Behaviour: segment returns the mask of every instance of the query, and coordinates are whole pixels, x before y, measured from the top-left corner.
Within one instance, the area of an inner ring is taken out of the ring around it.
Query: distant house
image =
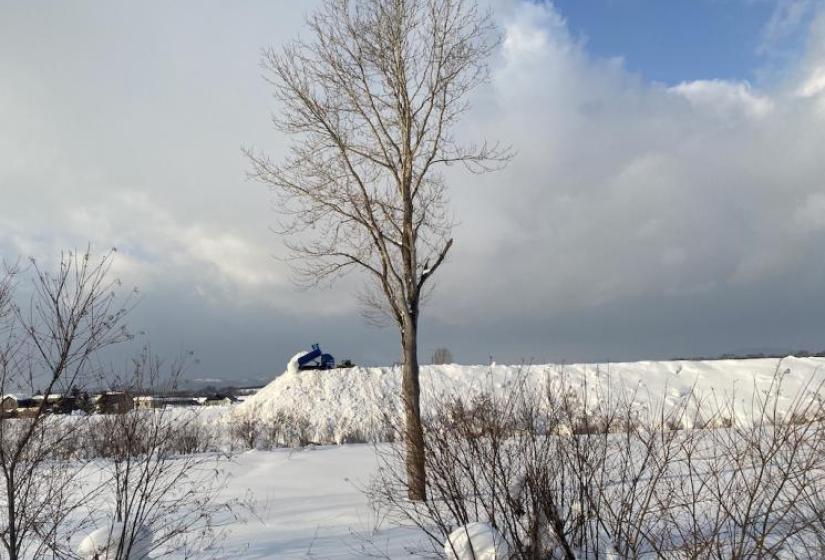
[[[184,407],[199,406],[200,402],[196,398],[190,397],[173,397],[151,396],[139,396],[134,398],[134,406],[138,409],[157,409],[171,407]]]
[[[38,410],[42,408],[43,413],[48,414],[68,414],[77,409],[76,397],[58,394],[51,394],[46,396],[40,395],[22,398],[15,395],[8,394],[4,396],[0,402],[0,413],[4,417],[32,417],[36,415]]]
[[[253,387],[244,387],[238,388],[233,391],[236,396],[251,396],[257,393],[263,387],[259,386]]]
[[[95,412],[105,414],[122,414],[133,409],[135,405],[131,396],[125,391],[107,391],[96,395],[92,398],[92,402]]]
[[[69,414],[78,408],[75,397],[70,395],[54,394],[50,394],[46,396],[40,395],[35,395],[32,399],[35,403],[35,407],[39,407],[44,400],[46,401],[43,407],[44,412],[55,414]]]
[[[138,396],[133,398],[134,409],[150,409],[157,408],[156,403],[157,405],[156,397],[152,396]]]
[[[215,394],[205,397],[202,401],[203,406],[226,406],[234,404],[240,402],[237,398],[231,395],[225,394]]]
[[[0,413],[3,418],[22,416],[28,416],[34,413],[40,404],[32,398],[22,398],[12,394],[8,394],[3,396],[0,402]]]

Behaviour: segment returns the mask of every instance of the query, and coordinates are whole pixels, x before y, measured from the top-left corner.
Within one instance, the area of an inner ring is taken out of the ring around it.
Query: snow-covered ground
[[[236,499],[251,503],[253,512],[243,520],[231,520],[224,528],[225,559],[254,560],[289,558],[318,559],[405,558],[420,557],[412,551],[433,550],[433,544],[415,529],[399,526],[371,508],[364,490],[378,469],[374,446],[367,444],[309,446],[303,449],[254,450],[237,454],[224,466],[229,476],[223,496],[227,501]],[[571,387],[587,385],[597,395],[604,395],[605,389],[630,391],[641,405],[663,399],[666,404],[677,405],[692,391],[724,400],[733,393],[743,421],[754,397],[766,394],[779,372],[788,398],[812,381],[809,390],[825,380],[825,357],[747,360],[642,362],[633,363],[513,366],[423,366],[422,381],[425,414],[442,397],[460,396],[466,399],[486,391],[507,391],[520,379],[541,388],[564,379]],[[356,368],[326,371],[295,371],[293,367],[244,403],[228,407],[216,407],[199,411],[205,423],[220,427],[238,415],[252,413],[266,417],[282,410],[309,420],[317,441],[338,441],[353,433],[371,434],[381,419],[381,410],[391,404],[400,384],[400,368]],[[199,412],[183,411],[174,414],[194,414]],[[791,402],[779,399],[781,407]]]
[[[307,447],[302,449],[280,449],[269,451],[246,451],[216,463],[214,453],[203,454],[205,470],[220,469],[221,490],[218,503],[231,504],[231,510],[222,511],[214,518],[218,525],[220,550],[209,552],[208,558],[243,560],[314,559],[410,558],[409,548],[420,550],[428,544],[418,532],[392,525],[374,513],[363,490],[375,472],[377,463],[374,446],[361,445]],[[114,559],[121,528],[117,522],[113,531],[107,523],[112,497],[107,494],[93,497],[94,502],[105,500],[92,508],[102,515],[95,531],[74,535],[72,545],[82,559]],[[98,487],[104,475],[100,468],[105,462],[100,460],[85,470],[81,478],[90,489]],[[133,559],[144,560],[156,557],[156,550],[147,557],[133,549]],[[197,558],[178,550],[170,559]],[[148,545],[139,538],[138,549]],[[27,556],[26,560],[41,560]]]
[[[246,560],[270,558],[411,558],[411,551],[427,548],[425,538],[412,529],[396,526],[371,510],[363,490],[375,472],[377,463],[373,446],[363,444],[311,447],[301,450],[250,451],[237,456],[229,467],[231,475],[227,492],[231,497],[251,497],[257,511],[248,521],[227,526],[226,550],[236,551],[233,557]],[[676,405],[692,392],[724,401],[734,394],[739,421],[746,421],[754,399],[766,395],[779,373],[786,397],[780,398],[780,407],[790,404],[790,397],[806,386],[812,390],[825,380],[825,358],[789,358],[783,359],[644,362],[629,363],[514,366],[424,366],[421,371],[425,410],[444,395],[461,395],[464,399],[488,390],[506,391],[516,379],[525,379],[540,386],[563,379],[571,385],[605,388],[630,390],[640,404],[664,399],[665,404]],[[292,367],[244,403],[227,410],[227,417],[253,412],[267,417],[280,410],[308,417],[319,441],[332,441],[354,431],[371,432],[388,396],[397,394],[400,378],[399,368],[357,368],[327,371],[296,371]]]
[[[245,522],[228,525],[225,543],[228,558],[243,560],[286,559],[358,559],[374,557],[410,558],[409,549],[423,544],[422,537],[412,530],[393,526],[372,511],[362,490],[375,472],[376,460],[373,446],[359,445],[312,447],[300,450],[251,451],[238,455],[227,468],[230,475],[226,492],[228,497],[252,500],[255,511]]]

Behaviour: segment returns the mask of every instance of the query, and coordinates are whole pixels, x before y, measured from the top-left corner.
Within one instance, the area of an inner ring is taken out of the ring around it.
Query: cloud
[[[626,69],[622,58],[595,59],[550,3],[497,0],[492,3],[504,34],[489,86],[478,91],[458,134],[470,139],[485,137],[513,144],[519,154],[505,171],[480,177],[449,169],[456,244],[426,311],[421,349],[448,345],[460,360],[482,361],[491,353],[501,360],[652,357],[791,344],[809,345],[823,339],[822,306],[825,193],[825,15],[818,5],[785,3],[765,32],[772,42],[805,25],[801,12],[813,17],[804,49],[777,81],[754,84],[714,77],[672,85],[652,83]],[[82,5],[78,8],[39,9],[35,4],[16,5],[0,23],[0,153],[0,254],[50,258],[66,247],[118,247],[117,273],[146,294],[136,321],[170,346],[191,345],[201,352],[205,376],[270,371],[302,345],[317,340],[358,361],[394,361],[398,347],[393,333],[364,330],[356,311],[356,276],[330,290],[298,291],[290,284],[281,241],[267,229],[274,220],[267,191],[245,181],[240,145],[255,145],[278,159],[288,142],[272,130],[266,116],[277,109],[257,69],[259,48],[294,36],[310,4],[260,1],[226,10],[211,4]]]
[[[668,89],[670,91],[685,98],[700,112],[706,115],[710,115],[715,119],[724,119],[732,117],[757,118],[767,116],[774,108],[774,102],[768,97],[754,92],[750,84],[746,82],[735,82],[723,80],[696,80],[689,82],[683,82]]]
[[[625,70],[620,60],[599,60],[588,55],[584,46],[571,39],[557,13],[548,5],[522,4],[506,17],[503,55],[494,73],[492,98],[468,119],[484,125],[469,126],[469,133],[502,138],[518,147],[520,153],[507,170],[469,185],[456,178],[462,226],[457,234],[457,247],[437,313],[471,323],[488,314],[548,316],[581,306],[611,305],[633,297],[659,298],[713,291],[719,295],[746,284],[755,286],[777,276],[818,271],[818,266],[806,260],[824,241],[817,232],[794,226],[825,186],[825,163],[821,157],[825,139],[825,120],[793,91],[811,77],[761,90],[745,82],[712,79],[681,83],[673,87],[648,83]],[[812,47],[806,65],[815,66]],[[460,286],[474,287],[461,296]]]
[[[799,97],[806,100],[813,105],[820,116],[825,115],[825,4],[812,20],[807,46],[806,54],[796,72],[798,83],[795,88],[794,93]]]
[[[758,50],[762,54],[766,54],[777,48],[777,46],[790,36],[799,32],[800,27],[809,19],[816,9],[821,0],[778,0],[770,19],[764,27],[762,41]]]

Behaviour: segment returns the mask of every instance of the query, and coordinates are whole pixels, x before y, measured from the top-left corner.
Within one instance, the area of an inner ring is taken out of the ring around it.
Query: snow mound
[[[114,522],[111,526],[98,529],[86,536],[77,548],[77,555],[84,560],[114,560],[117,556],[118,549],[124,532],[124,527],[122,523]],[[123,560],[145,560],[149,558],[152,540],[152,533],[149,527],[142,525],[135,532],[134,540],[128,558],[123,557]]]
[[[781,359],[715,360],[707,361],[647,361],[607,364],[531,365],[513,366],[501,365],[467,366],[454,364],[422,366],[420,372],[422,392],[422,415],[433,414],[438,401],[461,398],[465,403],[492,392],[502,394],[515,390],[542,391],[565,391],[588,395],[578,405],[583,410],[592,410],[608,399],[627,399],[640,408],[676,407],[691,400],[725,404],[734,398],[731,422],[747,422],[753,418],[754,403],[776,390],[776,378],[782,378],[782,390],[778,402],[780,413],[792,406],[794,394],[804,389],[819,390],[825,379],[825,358],[788,358]],[[380,440],[387,413],[400,410],[401,367],[384,367],[297,371],[298,354],[291,360],[288,370],[228,414],[257,414],[264,420],[285,416],[299,419],[307,425],[312,441],[320,443],[341,443],[349,441]],[[693,422],[692,418],[682,418],[681,423]],[[562,425],[560,435],[567,435]]]
[[[509,547],[499,532],[488,523],[475,522],[462,526],[455,530],[448,536],[444,546],[444,550],[447,560],[509,560],[510,556]]]

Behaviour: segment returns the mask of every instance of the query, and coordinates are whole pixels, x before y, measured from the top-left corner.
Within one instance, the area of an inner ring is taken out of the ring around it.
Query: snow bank
[[[810,381],[812,390],[825,380],[825,358],[768,359],[696,361],[649,361],[607,364],[589,364],[512,366],[500,365],[477,366],[439,365],[421,367],[422,414],[432,413],[434,403],[443,398],[460,397],[466,401],[485,393],[512,391],[517,383],[524,383],[529,391],[572,390],[587,394],[588,400],[581,405],[590,409],[606,399],[627,398],[639,407],[658,406],[675,407],[690,399],[725,404],[735,398],[732,421],[747,422],[752,416],[754,398],[764,398],[774,387],[777,374],[782,380],[782,396],[778,398],[780,410],[789,408],[793,396]],[[315,441],[340,443],[351,433],[373,438],[381,428],[383,415],[393,406],[397,406],[402,371],[399,367],[361,368],[299,371],[292,367],[229,413],[234,414],[257,413],[263,418],[272,418],[280,412],[307,420]]]
[[[448,536],[444,546],[444,550],[447,560],[510,560],[510,550],[500,533],[488,523],[474,522],[456,529]]]

